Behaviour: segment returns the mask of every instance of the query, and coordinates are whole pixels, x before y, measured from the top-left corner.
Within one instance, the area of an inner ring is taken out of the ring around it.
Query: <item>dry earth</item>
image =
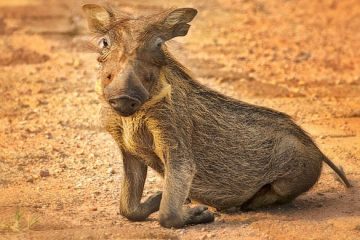
[[[112,2],[125,11],[140,13],[152,12],[175,6],[194,6],[200,11],[188,35],[170,44],[179,59],[192,70],[197,79],[206,85],[239,99],[287,112],[313,136],[323,151],[336,163],[342,165],[355,187],[347,190],[336,179],[328,167],[324,167],[320,181],[312,190],[288,205],[254,212],[220,213],[213,224],[192,226],[177,230],[162,229],[156,220],[158,214],[153,214],[149,220],[141,223],[131,223],[118,215],[119,184],[122,164],[117,148],[111,138],[98,127],[98,114],[99,104],[94,89],[96,74],[96,56],[85,49],[87,32],[78,1],[30,0],[0,0],[0,239],[233,239],[360,239],[360,197],[358,188],[360,183],[360,2],[356,0],[325,0],[319,1],[301,0],[239,0],[117,1]],[[161,180],[151,171],[147,181],[145,196],[161,188]]]

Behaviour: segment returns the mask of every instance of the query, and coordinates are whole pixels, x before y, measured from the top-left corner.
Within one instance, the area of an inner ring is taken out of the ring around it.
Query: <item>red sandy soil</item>
[[[99,102],[94,91],[96,75],[96,55],[86,50],[87,29],[78,1],[15,0],[11,1],[1,0],[0,5],[0,239],[247,239],[360,239],[360,196],[358,188],[360,181],[360,2],[356,0],[324,0],[320,1],[280,0],[241,0],[113,1],[115,6],[132,13],[153,12],[175,6],[194,6],[200,11],[187,37],[178,39],[170,44],[175,54],[203,84],[233,97],[257,104],[274,108],[289,114],[312,135],[321,148],[335,163],[342,165],[355,188],[345,189],[328,167],[324,167],[320,181],[312,190],[287,205],[253,212],[219,213],[214,224],[191,226],[177,230],[160,228],[155,213],[148,221],[137,223],[129,222],[118,214],[119,182],[122,177],[122,162],[118,150],[110,136],[101,130],[98,123]],[[161,189],[161,179],[150,171],[143,197]]]

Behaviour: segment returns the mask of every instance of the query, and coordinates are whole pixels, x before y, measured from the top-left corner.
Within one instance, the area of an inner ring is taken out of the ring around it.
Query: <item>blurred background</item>
[[[360,194],[356,187],[348,191],[337,181],[328,167],[324,167],[320,182],[308,193],[303,195],[291,204],[262,211],[231,214],[218,213],[215,224],[193,226],[178,230],[161,229],[157,221],[157,214],[152,215],[149,221],[133,224],[118,215],[119,186],[122,164],[118,149],[110,137],[99,128],[98,121],[99,102],[94,90],[96,75],[96,54],[87,51],[88,30],[80,6],[87,1],[23,0],[0,0],[0,239],[157,239],[357,239],[360,235]],[[187,37],[174,39],[169,45],[175,55],[201,83],[230,96],[256,104],[274,108],[289,114],[312,135],[321,148],[335,163],[343,166],[350,180],[357,187],[360,177],[360,0],[218,0],[134,1],[113,0],[110,5],[133,14],[147,14],[173,7],[193,7],[199,10]],[[162,188],[161,179],[150,170],[144,197]]]

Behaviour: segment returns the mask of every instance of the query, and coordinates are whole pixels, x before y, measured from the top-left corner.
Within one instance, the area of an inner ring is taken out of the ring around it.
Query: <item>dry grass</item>
[[[14,214],[13,218],[10,219],[4,222],[0,222],[0,232],[3,231],[3,232],[7,231],[14,232],[22,232],[30,230],[39,222],[40,218],[39,216],[35,216],[30,214],[26,215],[18,208]]]

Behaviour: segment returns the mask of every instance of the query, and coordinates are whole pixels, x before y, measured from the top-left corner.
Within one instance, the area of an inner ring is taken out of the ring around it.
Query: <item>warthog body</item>
[[[132,220],[144,220],[152,213],[160,209],[160,224],[166,227],[181,227],[188,224],[209,222],[213,220],[213,214],[204,207],[189,208],[182,206],[187,198],[206,204],[221,210],[233,207],[252,209],[290,201],[313,186],[320,176],[323,161],[327,162],[342,178],[347,185],[349,184],[343,173],[327,159],[314,143],[310,137],[285,114],[268,108],[253,105],[233,99],[201,85],[190,76],[186,69],[169,54],[164,42],[174,37],[186,35],[189,28],[188,24],[196,14],[196,10],[185,8],[143,18],[133,18],[122,14],[118,15],[107,9],[97,5],[90,4],[84,6],[90,29],[100,35],[100,58],[101,68],[98,91],[104,102],[102,112],[104,126],[118,144],[123,154],[124,168],[124,176],[121,188],[120,213]],[[147,165],[164,177],[164,190],[141,203],[141,198],[146,177]]]

